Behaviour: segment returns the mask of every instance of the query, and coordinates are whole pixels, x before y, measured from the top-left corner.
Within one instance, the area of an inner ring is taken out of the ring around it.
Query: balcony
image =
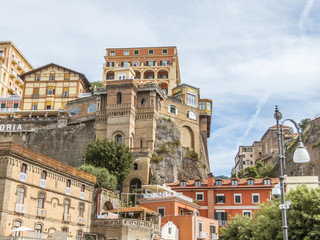
[[[45,218],[46,216],[46,210],[42,208],[37,208],[37,217],[40,217]]]
[[[26,175],[27,177],[26,173],[20,172],[20,181],[25,182],[26,182]]]
[[[66,187],[66,194],[69,195],[71,194],[71,190],[70,187]]]
[[[69,223],[71,222],[71,215],[69,214],[64,213],[63,217],[63,221]]]
[[[203,231],[199,232],[199,236],[198,239],[207,239],[207,232],[201,232]]]
[[[84,192],[80,192],[80,198],[83,199],[85,198],[85,193]]]
[[[24,214],[26,210],[26,206],[22,204],[16,204],[15,208],[15,212],[19,213]]]
[[[17,77],[17,73],[13,72],[15,71],[10,71],[10,77],[15,78]]]
[[[0,58],[1,60],[4,59],[4,54],[1,50],[0,54]]]
[[[85,225],[86,223],[86,219],[82,217],[78,217],[77,222],[77,224],[81,225]]]
[[[18,64],[18,60],[13,56],[11,60],[13,60],[11,62],[15,64]]]
[[[157,193],[153,193],[145,194],[143,196],[144,199],[152,198],[156,198],[171,197],[178,197],[187,201],[192,202],[193,202],[193,199],[182,194],[183,193],[173,192],[161,192]]]
[[[227,225],[227,221],[225,220],[218,220],[218,223],[219,227],[222,226],[226,226]]]
[[[40,187],[45,188],[46,186],[46,180],[45,179],[41,179],[40,182]]]
[[[22,79],[18,76],[15,78],[15,82],[21,85],[22,87],[24,84],[24,83]]]
[[[214,233],[211,233],[210,236],[210,240],[218,240],[218,235]]]

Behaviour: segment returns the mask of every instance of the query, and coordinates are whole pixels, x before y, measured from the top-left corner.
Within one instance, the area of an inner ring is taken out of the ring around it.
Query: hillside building
[[[12,230],[23,226],[35,230],[32,232],[28,232],[24,237],[38,238],[47,239],[48,235],[58,232],[65,232],[68,239],[82,239],[84,232],[89,232],[90,228],[94,186],[96,182],[96,177],[81,171],[51,158],[38,153],[12,142],[0,142],[1,185],[0,192],[0,237],[13,235]],[[18,232],[15,235],[23,234]]]
[[[58,110],[64,108],[66,102],[76,99],[83,93],[89,93],[90,84],[85,75],[70,69],[52,63],[25,73],[20,76],[25,83],[23,98],[23,110],[29,111],[36,111],[32,113],[37,116],[37,111],[49,110]]]
[[[22,96],[24,87],[24,82],[21,77],[22,74],[29,71],[33,69],[32,65],[29,62],[14,44],[10,41],[0,41],[0,97],[11,95],[15,95]],[[1,109],[5,109],[6,107],[4,102],[1,102]],[[22,108],[20,106],[15,108]]]

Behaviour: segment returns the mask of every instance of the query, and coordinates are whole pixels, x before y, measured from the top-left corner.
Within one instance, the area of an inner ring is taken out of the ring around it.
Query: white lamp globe
[[[296,163],[305,163],[310,161],[310,157],[308,152],[306,148],[303,144],[302,141],[299,141],[297,145],[296,149],[293,156],[293,161]]]

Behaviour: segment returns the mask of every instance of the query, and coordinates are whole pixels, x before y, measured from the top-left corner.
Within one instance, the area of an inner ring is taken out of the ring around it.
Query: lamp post
[[[296,163],[305,163],[310,161],[310,157],[308,152],[305,146],[303,145],[301,137],[301,133],[299,130],[298,125],[294,120],[290,119],[285,119],[280,125],[278,121],[282,119],[282,115],[277,106],[276,105],[274,116],[276,120],[277,125],[278,147],[278,155],[280,166],[280,177],[279,175],[280,185],[281,203],[280,208],[282,212],[282,219],[283,239],[288,240],[288,231],[286,211],[289,207],[290,203],[285,202],[284,185],[284,176],[285,154],[283,132],[283,126],[284,122],[289,121],[293,123],[297,130],[298,134],[298,141],[296,149],[293,156],[293,161]]]

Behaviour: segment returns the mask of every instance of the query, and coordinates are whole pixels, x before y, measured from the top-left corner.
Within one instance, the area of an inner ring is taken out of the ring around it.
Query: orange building
[[[111,80],[122,80],[124,76],[122,69],[125,68],[130,68],[132,72],[132,76],[136,81],[137,83],[142,84],[150,82],[157,82],[164,93],[171,95],[171,90],[181,84],[177,48],[173,46],[168,47],[154,47],[132,48],[107,48],[106,50],[105,63],[103,69],[103,78],[105,83]]]
[[[197,204],[193,202],[193,199],[182,194],[174,191],[167,192],[163,192],[146,194],[143,195],[143,199],[139,200],[140,205],[147,208],[160,213],[161,217],[161,225],[163,226],[169,222],[173,222],[175,226],[179,229],[179,239],[182,240],[211,239],[217,239],[216,231],[218,225],[218,221],[211,218],[203,217],[199,211],[201,207]],[[162,233],[163,236],[166,233]]]
[[[276,178],[263,178],[255,179],[251,178],[245,179],[240,179],[236,178],[230,179],[215,179],[210,174],[207,180],[203,180],[199,179],[195,180],[182,180],[167,185],[177,192],[180,192],[194,200],[201,206],[199,211],[201,216],[212,218],[219,220],[219,226],[225,226],[230,217],[237,215],[235,214],[246,215],[252,217],[253,212],[259,208],[259,204],[265,202],[271,198],[271,192],[274,185],[280,181]]]

